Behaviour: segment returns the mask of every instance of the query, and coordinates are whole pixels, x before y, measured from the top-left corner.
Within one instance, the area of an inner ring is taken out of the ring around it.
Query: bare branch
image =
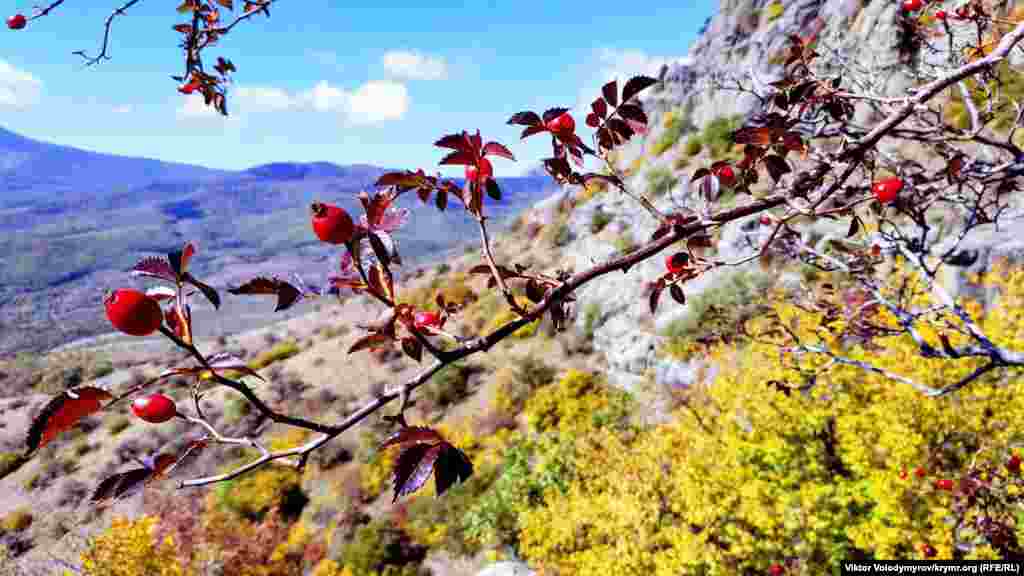
[[[90,57],[83,51],[77,51],[73,53],[84,58],[86,67],[96,64],[103,60],[109,60],[108,49],[110,33],[113,21],[116,17],[124,15],[126,10],[137,4],[141,0],[129,0],[110,14],[105,21],[103,38],[101,48],[97,57]],[[50,7],[56,6],[59,2]]]

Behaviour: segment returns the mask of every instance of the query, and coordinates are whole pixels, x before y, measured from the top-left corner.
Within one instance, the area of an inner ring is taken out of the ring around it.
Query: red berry
[[[117,330],[133,336],[146,336],[153,333],[161,326],[163,319],[163,313],[157,301],[140,291],[129,289],[119,289],[109,293],[104,300],[107,316],[111,323]]]
[[[944,10],[938,10],[935,14],[936,18],[941,21],[945,21],[947,18],[947,12]]]
[[[954,486],[953,480],[947,479],[938,479],[935,484],[937,489],[948,491],[952,491]]]
[[[174,401],[166,395],[156,393],[136,399],[131,406],[132,412],[139,418],[147,422],[154,423],[162,423],[167,421],[174,417],[177,413]]]
[[[915,475],[919,478],[923,478],[927,473],[926,469],[922,467],[919,467],[915,469]]]
[[[18,30],[23,29],[27,25],[27,21],[26,17],[22,14],[15,14],[14,16],[8,17],[6,21],[8,28],[14,30]]]
[[[320,240],[326,243],[337,244],[343,244],[351,240],[354,230],[354,223],[349,214],[343,209],[333,205],[316,202],[312,204],[312,226],[315,233]]]
[[[430,328],[439,328],[443,323],[440,314],[437,312],[432,312],[420,311],[415,314],[414,319],[414,327],[419,330],[426,330]]]
[[[669,255],[668,255],[665,260],[666,269],[672,274],[679,274],[687,268],[689,261],[689,255],[685,252],[681,252]]]
[[[1020,456],[1016,454],[1013,454],[1007,463],[1007,467],[1010,472],[1014,474],[1020,474],[1021,470],[1021,466],[1022,460]]]
[[[481,158],[477,166],[467,166],[465,170],[465,177],[467,181],[476,181],[480,184],[484,183],[489,179],[493,177],[493,167],[490,161],[486,158]]]
[[[769,572],[771,576],[780,576],[784,574],[785,568],[781,565],[777,563],[773,563],[769,568]]]
[[[955,17],[959,19],[968,19],[968,5],[962,5],[955,10]]]
[[[899,475],[899,479],[903,480],[907,479],[908,475],[908,471],[904,468],[905,469],[902,469]]]
[[[191,81],[179,87],[178,91],[183,94],[192,94],[200,85],[197,79],[192,79]]]
[[[885,204],[893,202],[896,198],[898,194],[902,189],[904,184],[902,179],[895,177],[877,181],[872,187],[872,191],[879,202]]]
[[[572,134],[575,130],[575,121],[571,115],[566,112],[548,122],[547,127],[549,131],[559,134]]]
[[[773,224],[773,220],[771,216],[767,215],[762,215],[759,219],[759,223],[763,226],[769,226]]]
[[[913,12],[921,9],[923,5],[923,0],[905,0],[903,3],[903,7],[905,11]]]
[[[929,558],[933,557],[937,554],[937,550],[930,544],[925,543],[920,545],[921,552],[924,556]]]
[[[714,173],[718,178],[721,185],[728,188],[734,185],[736,179],[734,171],[731,166],[723,165],[714,171]]]

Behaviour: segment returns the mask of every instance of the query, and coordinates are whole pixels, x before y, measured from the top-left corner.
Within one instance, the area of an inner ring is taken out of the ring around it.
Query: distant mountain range
[[[108,284],[130,285],[136,281],[123,272],[142,256],[178,249],[186,240],[197,241],[201,249],[194,265],[197,272],[222,283],[236,280],[241,270],[294,271],[310,279],[323,277],[323,261],[335,252],[315,240],[309,225],[309,204],[315,200],[333,202],[357,215],[362,212],[355,194],[371,188],[378,177],[390,169],[360,164],[338,165],[326,162],[265,164],[241,171],[216,170],[197,166],[98,153],[37,141],[0,128],[0,235],[4,240],[0,245],[0,355],[18,350],[46,349],[69,340],[107,330],[99,300]],[[476,236],[476,227],[455,201],[444,214],[430,205],[414,210],[410,225],[398,235],[404,260],[413,265]],[[500,203],[487,199],[489,211],[498,223],[558,189],[549,177],[535,173],[525,177],[498,179],[504,195]],[[420,202],[411,193],[400,202],[411,207]]]

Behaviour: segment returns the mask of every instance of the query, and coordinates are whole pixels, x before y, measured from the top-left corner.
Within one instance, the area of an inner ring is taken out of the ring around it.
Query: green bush
[[[445,408],[463,400],[470,395],[469,384],[469,379],[472,374],[479,371],[478,367],[469,365],[464,362],[457,362],[442,369],[432,377],[430,381],[422,388],[424,396],[435,406]]]
[[[703,149],[703,144],[701,140],[697,135],[688,139],[684,149],[685,156],[690,157],[698,155]]]
[[[600,305],[595,302],[591,302],[584,307],[584,335],[587,340],[593,339],[595,331],[601,319],[601,310]]]
[[[300,349],[295,341],[288,341],[277,344],[272,348],[261,353],[249,363],[249,367],[255,370],[259,370],[279,361],[289,358],[299,353]]]
[[[648,187],[648,193],[655,197],[659,197],[668,193],[676,184],[678,180],[668,168],[656,168],[649,170],[646,176]]]
[[[760,299],[773,283],[772,277],[762,273],[756,273],[740,270],[722,279],[718,283],[687,299],[688,313],[683,318],[673,321],[667,326],[664,334],[668,339],[664,349],[670,356],[681,359],[689,359],[698,349],[697,342],[708,338],[729,340],[735,338],[737,323],[758,308]]]
[[[734,145],[732,138],[732,133],[742,126],[743,117],[739,115],[716,118],[707,124],[702,131],[701,138],[702,144],[707,147],[714,158],[718,159],[731,151]]]
[[[666,128],[662,134],[652,147],[651,151],[655,156],[659,156],[676,144],[686,128],[686,120],[682,115],[676,114],[672,114],[666,118]]]
[[[493,466],[485,466],[476,470],[468,480],[454,486],[439,499],[426,495],[415,497],[409,502],[407,510],[407,528],[411,536],[421,545],[434,549],[441,549],[460,556],[471,556],[480,551],[482,542],[473,539],[463,523],[468,511],[475,507],[480,499],[491,491],[499,470]]]
[[[0,455],[0,480],[21,467],[26,461],[22,454],[13,452],[2,452]]]
[[[277,507],[285,518],[296,519],[309,499],[301,490],[301,475],[294,469],[278,467],[262,469],[229,481],[217,484],[214,490],[217,503],[223,508],[249,520],[260,521],[271,508]]]
[[[595,210],[591,218],[590,227],[590,231],[594,234],[600,233],[613,219],[612,215],[600,210]]]
[[[376,520],[357,529],[354,539],[343,548],[340,560],[350,569],[355,576],[419,576],[429,574],[420,565],[426,554],[426,549],[413,543],[407,534],[383,520]]]

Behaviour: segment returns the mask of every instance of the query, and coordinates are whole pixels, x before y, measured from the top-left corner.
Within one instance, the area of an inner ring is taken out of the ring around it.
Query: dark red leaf
[[[607,123],[611,130],[622,138],[623,141],[629,140],[635,133],[628,123],[618,118],[610,118]]]
[[[685,295],[681,287],[677,284],[672,284],[670,287],[670,295],[675,301],[681,305],[685,305],[686,301],[685,299]]]
[[[772,129],[768,127],[744,127],[732,133],[732,141],[738,144],[752,144],[762,146],[768,146],[772,141]]]
[[[469,151],[470,145],[465,135],[461,133],[459,134],[450,134],[443,137],[434,143],[435,146],[444,148],[448,148],[456,150],[462,150]]]
[[[860,228],[860,220],[858,217],[854,216],[851,220],[849,228],[846,237],[848,238],[852,237],[857,234]]]
[[[435,491],[438,497],[442,495],[457,481],[461,483],[469,479],[473,472],[473,465],[464,452],[446,442],[442,444],[443,449],[435,463]]]
[[[419,362],[422,360],[422,344],[414,337],[406,337],[401,340],[401,344],[404,352],[411,358]]]
[[[212,287],[198,280],[188,272],[185,272],[183,276],[183,280],[199,289],[207,299],[214,305],[215,309],[219,309],[220,303],[220,298],[218,292]]]
[[[545,125],[569,110],[568,108],[552,108],[545,111],[543,115],[543,121]]]
[[[101,410],[104,402],[109,400],[113,397],[108,391],[92,386],[84,386],[67,390],[52,398],[33,420],[26,438],[26,453],[31,453],[47,444],[60,433],[74,426],[83,418]]]
[[[711,171],[707,168],[701,168],[694,172],[691,178],[691,182],[694,182],[699,179],[707,176],[711,174]]]
[[[102,507],[122,498],[136,494],[155,473],[149,468],[144,467],[134,469],[121,473],[117,473],[103,480],[97,487],[90,498],[90,502]]]
[[[538,126],[542,124],[541,118],[534,112],[530,111],[515,113],[508,121],[506,124],[515,125]]]
[[[158,278],[172,282],[176,282],[176,274],[165,258],[159,257],[146,257],[135,265],[131,270],[131,274],[135,276],[142,276]]]
[[[393,503],[401,497],[410,494],[422,487],[432,472],[436,461],[442,450],[442,445],[414,444],[403,450],[396,461],[393,475],[394,491]]]
[[[510,160],[515,161],[513,154],[502,144],[495,142],[490,142],[483,147],[483,155],[492,155],[502,157]]]
[[[657,79],[648,76],[641,75],[630,78],[623,87],[622,96],[622,102],[628,102],[643,90],[658,83]]]
[[[435,198],[435,203],[437,207],[440,211],[444,211],[447,208],[448,194],[446,190],[439,190]]]
[[[766,167],[773,180],[777,181],[785,174],[791,172],[791,168],[782,157],[775,155],[769,155],[763,159]]]
[[[651,292],[649,299],[649,305],[651,313],[655,314],[661,294],[664,289],[664,284],[659,281],[655,286]]]
[[[375,183],[375,187],[395,186],[412,188],[421,184],[425,178],[422,175],[409,171],[403,172],[393,172],[382,174]]]
[[[635,122],[646,125],[648,122],[648,117],[639,105],[631,104],[624,104],[617,109],[618,115],[625,119],[634,121]]]
[[[618,101],[618,86],[616,80],[612,80],[604,85],[602,88],[602,95],[609,105],[613,107],[617,105]]]
[[[459,150],[446,155],[439,163],[441,165],[475,165],[477,161],[472,152]]]
[[[435,444],[444,441],[444,438],[437,432],[431,428],[415,426],[404,427],[390,435],[378,448],[380,450],[396,445],[410,443],[422,443]]]
[[[538,125],[536,126],[529,126],[524,129],[521,134],[521,139],[524,139],[528,137],[538,133],[547,132],[547,129],[542,125]]]
[[[595,113],[591,113],[586,116],[585,121],[586,125],[592,128],[595,128],[599,126],[601,122],[601,118]]]
[[[604,119],[607,115],[607,104],[603,97],[599,97],[592,102],[591,107],[594,115],[595,115],[600,119]]]
[[[238,287],[228,289],[228,292],[234,295],[264,295],[275,294],[278,298],[277,304],[274,311],[276,312],[285,310],[291,307],[301,296],[301,292],[291,284],[277,278],[257,277]]]
[[[499,187],[496,181],[492,178],[487,180],[486,185],[486,189],[488,196],[497,201],[501,201],[501,192]]]

